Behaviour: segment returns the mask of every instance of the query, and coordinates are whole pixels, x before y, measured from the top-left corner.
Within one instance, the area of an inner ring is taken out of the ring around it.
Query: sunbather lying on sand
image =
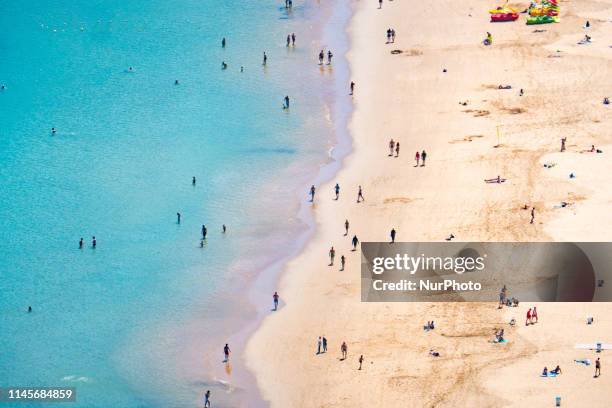
[[[491,179],[485,179],[484,181],[487,183],[501,183],[506,181],[506,179],[505,178],[501,178],[499,175],[495,178]]]
[[[440,355],[440,353],[435,351],[432,349],[430,349],[429,354],[430,355],[434,357],[439,357]]]
[[[500,85],[499,84],[498,89],[512,89],[511,85]]]

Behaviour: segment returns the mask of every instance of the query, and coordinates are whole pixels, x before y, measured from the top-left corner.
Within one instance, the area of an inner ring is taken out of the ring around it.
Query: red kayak
[[[518,13],[493,13],[495,14],[491,14],[491,21],[494,22],[499,22],[514,21],[518,19],[519,15]]]

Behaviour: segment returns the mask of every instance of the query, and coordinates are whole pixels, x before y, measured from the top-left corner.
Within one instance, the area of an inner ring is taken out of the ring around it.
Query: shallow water
[[[237,3],[186,0],[181,2],[100,0],[88,2],[66,1],[35,1],[24,5],[4,2],[0,18],[1,40],[0,84],[7,86],[0,94],[0,339],[0,386],[77,386],[78,407],[193,406],[207,386],[222,390],[225,379],[209,374],[226,336],[255,314],[240,294],[260,270],[295,243],[292,238],[305,229],[298,217],[295,190],[315,175],[333,142],[329,102],[337,87],[334,69],[316,67],[315,56],[320,44],[322,12],[315,4],[296,2],[291,14],[273,1]],[[285,35],[294,30],[298,37],[296,49],[285,47]],[[199,247],[201,224],[208,226],[208,239],[203,249]],[[293,97],[289,113],[280,108],[285,94]],[[218,350],[202,350],[202,344],[219,343]],[[268,52],[268,66],[261,66],[262,51]],[[92,250],[90,240],[95,234],[98,248]],[[85,248],[78,250],[78,238],[84,237]],[[228,39],[225,50],[219,46],[224,35]],[[177,225],[175,212],[182,212],[182,222]],[[220,233],[223,222],[229,227],[226,234]],[[228,70],[221,70],[221,61],[228,62]]]

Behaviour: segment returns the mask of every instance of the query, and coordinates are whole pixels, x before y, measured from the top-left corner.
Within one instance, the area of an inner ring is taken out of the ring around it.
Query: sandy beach
[[[397,241],[442,241],[452,233],[457,241],[610,241],[612,190],[608,186],[612,172],[612,108],[601,103],[608,94],[612,69],[612,0],[561,2],[561,24],[526,26],[523,14],[517,22],[490,24],[488,10],[500,4],[472,0],[457,2],[443,0],[436,2],[382,2],[357,2],[348,30],[352,41],[348,58],[355,83],[354,110],[349,127],[354,149],[333,181],[319,187],[312,208],[317,223],[315,236],[301,253],[287,264],[278,287],[284,307],[267,318],[248,343],[246,359],[266,400],[274,407],[415,406],[554,406],[556,396],[561,396],[564,406],[607,407],[612,396],[611,360],[607,355],[574,348],[575,343],[612,342],[612,306],[607,303],[540,303],[499,310],[496,303],[364,303],[360,301],[360,253],[351,251],[350,237],[357,235],[361,241],[386,241],[392,227],[397,231]],[[575,364],[574,359],[591,358],[602,358],[602,377],[593,378],[594,367]],[[524,326],[525,312],[537,305],[540,320],[536,325]],[[540,378],[542,367],[561,367],[564,373],[556,378]],[[495,328],[505,328],[508,344],[491,344]],[[324,335],[329,341],[329,352],[316,356],[317,337]],[[390,139],[401,143],[400,157],[388,157]],[[427,151],[426,166],[415,167],[415,151]],[[587,19],[592,43],[579,46]],[[422,330],[424,322],[434,319],[437,330],[427,333]],[[336,248],[336,265],[328,266],[329,247]],[[348,344],[348,359],[340,361],[340,343]],[[396,30],[395,43],[386,44],[387,28]],[[494,37],[491,47],[481,44],[488,30]],[[358,186],[362,185],[365,202],[356,203]],[[489,184],[482,180],[499,176],[506,182]],[[339,256],[347,256],[346,269],[339,271]],[[333,185],[341,185],[340,199],[334,200]],[[534,224],[524,206],[535,207]],[[442,354],[436,359],[427,354],[432,347]],[[365,355],[362,371],[357,370],[359,355]],[[567,137],[566,150],[560,153],[561,139]],[[345,218],[351,223],[348,235],[344,235]],[[586,326],[586,316],[594,316],[595,324]],[[524,10],[528,3],[515,3],[516,9]],[[517,319],[515,328],[507,325],[511,318]],[[604,153],[588,152],[593,145]]]

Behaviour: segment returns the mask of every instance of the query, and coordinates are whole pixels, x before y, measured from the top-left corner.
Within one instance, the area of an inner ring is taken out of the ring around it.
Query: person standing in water
[[[337,182],[334,188],[335,192],[335,200],[337,201],[339,199],[340,187],[338,183]]]
[[[274,292],[273,296],[274,310],[275,311],[277,311],[279,299],[279,296],[277,292]]]
[[[324,56],[324,52],[322,49],[319,54],[319,65],[322,65],[323,64]]]
[[[211,406],[210,397],[211,393],[210,390],[207,390],[204,396],[204,408],[210,408]]]
[[[353,95],[354,94],[355,82],[351,81],[350,86],[350,95]]]
[[[349,227],[349,222],[347,218],[345,221],[344,227],[345,225],[345,232],[344,236],[347,236],[348,235]]]
[[[180,224],[181,222],[181,216],[180,212],[178,212],[176,213],[177,217],[177,224]]]
[[[335,250],[333,246],[332,246],[329,251],[330,262],[329,266],[333,266],[335,257]]]
[[[28,306],[28,313],[31,313],[32,311],[32,307],[30,306]]]
[[[352,239],[352,243],[353,247],[352,251],[356,251],[357,246],[359,242],[359,241],[356,235],[354,235],[354,237]]]
[[[391,243],[394,243],[395,241],[396,234],[396,230],[394,229],[392,229],[390,233],[391,241]]]
[[[93,236],[92,239],[92,248],[94,248],[95,250],[97,243],[97,241],[95,236]]]
[[[222,48],[225,48],[226,44],[226,40],[224,36],[222,39],[221,46],[222,44]]]
[[[267,55],[265,51],[263,53],[263,61],[262,65],[265,66],[267,65]]]
[[[51,130],[52,135],[56,134],[56,128],[52,127]]]
[[[365,201],[365,200],[362,193],[362,187],[360,184],[358,190],[357,203],[360,203],[361,201]]]
[[[291,43],[291,36],[288,34],[286,38],[286,47],[289,47]]]
[[[202,240],[206,240],[207,233],[207,229],[205,225],[202,225],[201,234],[202,232]]]
[[[292,46],[296,47],[295,46],[296,37],[295,33],[293,33],[291,34]]]
[[[289,109],[290,105],[290,100],[288,96],[285,96],[284,101],[284,109]]]
[[[310,189],[310,195],[311,197],[310,202],[313,202],[314,201],[314,197],[316,192],[315,186],[313,184]]]
[[[194,175],[192,178],[192,186],[195,186],[196,184],[196,178]]]
[[[327,57],[327,65],[331,65],[333,54],[330,50],[328,50]]]
[[[229,356],[231,351],[227,343],[226,343],[224,347],[224,354],[225,358],[224,362],[228,362],[229,360]]]
[[[222,233],[223,233],[225,234],[227,230],[227,228],[225,224],[223,224],[222,227]]]
[[[79,249],[82,249],[84,245],[84,241],[82,237],[81,237],[79,241]]]

